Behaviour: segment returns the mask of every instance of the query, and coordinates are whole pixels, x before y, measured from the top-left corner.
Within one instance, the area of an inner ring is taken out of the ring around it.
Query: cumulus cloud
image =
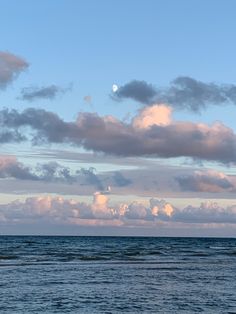
[[[171,217],[173,215],[174,211],[174,207],[170,204],[168,203],[164,200],[160,200],[152,198],[151,200],[150,198],[150,204],[151,212],[154,217],[158,217],[158,216],[163,218],[167,217]]]
[[[146,220],[149,215],[149,213],[147,209],[142,203],[135,201],[130,204],[124,204],[120,205],[119,211],[123,217],[124,217],[127,219],[135,219]]]
[[[132,122],[134,128],[141,128],[139,129],[145,128],[143,129],[148,128],[152,126],[157,125],[163,126],[168,125],[171,123],[171,116],[172,110],[169,106],[163,105],[154,105],[150,107],[146,107],[140,111],[139,115],[134,118]]]
[[[42,196],[44,197],[33,197],[27,198],[24,202],[16,201],[4,205],[0,205],[0,209],[4,216],[4,221],[14,221],[23,222],[27,221],[43,219],[51,221],[56,221],[66,219],[68,220],[72,217],[77,217],[79,208],[81,208],[82,213],[85,209],[89,214],[89,209],[86,204],[82,203],[75,202],[74,200],[67,200],[60,197]]]
[[[95,194],[94,192],[94,197],[93,202],[91,206],[91,211],[92,209],[93,216],[99,219],[110,219],[114,218],[115,210],[114,210],[108,206],[108,197],[100,192],[96,192]]]
[[[64,122],[57,114],[40,109],[28,108],[21,113],[15,110],[10,110],[4,109],[0,111],[0,127],[9,132],[21,132],[26,136],[25,127],[29,127],[34,131],[31,139],[34,144],[40,144],[45,142],[54,143],[71,143],[95,152],[102,152],[106,154],[122,156],[148,156],[152,157],[157,156],[163,158],[179,157],[183,156],[206,160],[219,161],[225,163],[236,162],[236,136],[233,130],[219,122],[217,122],[210,126],[202,123],[184,122],[179,122],[173,121],[169,124],[165,125],[160,125],[155,123],[155,119],[151,120],[149,127],[141,128],[134,125],[134,121],[145,121],[145,109],[129,124],[110,116],[101,117],[97,114],[91,113],[80,113],[76,121],[72,122]],[[149,117],[149,111],[147,111]]]
[[[114,99],[121,100],[126,98],[130,98],[143,104],[153,105],[155,103],[166,103],[178,109],[187,109],[197,113],[209,105],[220,105],[229,103],[236,104],[236,85],[230,84],[205,83],[187,76],[180,76],[173,80],[167,88],[156,88],[152,85],[149,84],[144,81],[140,81],[134,80],[120,87],[114,95]]]
[[[118,204],[114,206],[110,206],[108,197],[97,191],[94,195],[93,202],[90,204],[73,200],[65,199],[61,197],[54,197],[48,196],[27,198],[25,201],[16,201],[6,204],[0,204],[0,223],[16,223],[37,222],[40,220],[48,222],[63,224],[79,224],[100,225],[103,220],[107,221],[107,224],[115,225],[133,225],[142,224],[148,225],[149,222],[152,227],[160,222],[166,223],[170,222],[175,223],[192,223],[213,224],[217,223],[224,224],[236,224],[236,205],[232,205],[224,208],[215,203],[210,201],[203,203],[199,206],[195,206],[189,205],[182,209],[178,209],[164,200],[150,199],[149,204],[147,206],[142,203],[135,201],[128,204]]]
[[[182,190],[186,191],[203,192],[209,192],[216,193],[226,191],[234,192],[236,187],[235,184],[232,179],[228,176],[221,172],[216,171],[212,170],[209,170],[205,171],[195,171],[193,174],[189,175],[184,175],[178,176],[175,178],[179,184]]]
[[[20,57],[8,52],[0,51],[0,89],[5,89],[13,80],[17,78],[20,73],[28,68],[29,65],[27,61]]]
[[[77,221],[82,219],[105,220],[119,220],[122,225],[125,221],[134,220],[152,220],[158,217],[165,220],[170,218],[172,214],[167,207],[171,208],[171,205],[162,200],[160,201],[156,200],[152,200],[155,206],[159,206],[159,211],[155,211],[155,215],[152,215],[152,208],[154,205],[150,202],[150,207],[146,207],[141,203],[135,201],[129,204],[119,204],[113,207],[109,206],[109,200],[107,196],[100,192],[95,192],[93,196],[93,202],[90,204],[73,200],[68,200],[61,197],[53,197],[49,196],[37,197],[31,197],[22,202],[18,201],[0,205],[0,211],[2,219],[2,222],[7,221],[20,221],[44,219],[44,220],[77,223]]]
[[[68,88],[62,88],[58,86],[54,85],[49,85],[51,86],[37,87],[27,87],[22,89],[20,99],[25,100],[30,102],[41,99],[47,99],[52,100],[56,98],[59,94],[63,94],[67,92],[68,90]]]

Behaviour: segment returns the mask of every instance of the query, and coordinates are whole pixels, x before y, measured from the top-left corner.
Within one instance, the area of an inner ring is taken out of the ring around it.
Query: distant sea
[[[236,239],[200,238],[171,238],[113,237],[27,236],[0,236],[0,313],[4,314],[13,313],[20,314],[45,313],[161,313],[236,313]]]

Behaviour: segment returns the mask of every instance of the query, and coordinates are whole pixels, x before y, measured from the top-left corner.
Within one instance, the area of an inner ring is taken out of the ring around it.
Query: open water
[[[45,313],[191,313],[236,313],[236,239],[188,238],[84,237],[0,236],[0,313],[5,314],[14,313],[18,314]]]

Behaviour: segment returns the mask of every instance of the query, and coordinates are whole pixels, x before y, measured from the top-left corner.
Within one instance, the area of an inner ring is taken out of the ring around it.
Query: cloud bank
[[[68,200],[61,197],[53,197],[49,196],[37,197],[31,197],[22,202],[18,201],[0,205],[0,224],[17,223],[32,223],[42,221],[61,224],[78,224],[100,225],[102,221],[106,221],[107,225],[144,225],[142,224],[153,226],[157,223],[171,222],[212,224],[216,223],[225,224],[236,224],[236,205],[229,206],[224,208],[213,202],[208,202],[202,203],[198,208],[190,205],[182,209],[178,209],[164,200],[150,199],[148,206],[136,201],[126,204],[119,204],[115,206],[109,206],[108,197],[97,191],[94,195],[93,202],[90,204],[73,200]]]
[[[102,152],[106,154],[121,156],[139,156],[169,158],[182,156],[205,160],[218,161],[225,163],[235,163],[236,159],[236,136],[232,129],[219,122],[217,122],[210,126],[206,124],[201,123],[169,121],[169,113],[168,109],[162,118],[165,123],[160,123],[160,118],[154,119],[149,119],[150,112],[147,110],[148,119],[146,121],[145,109],[135,117],[131,123],[126,123],[111,116],[100,117],[98,114],[90,113],[80,113],[76,121],[70,122],[63,121],[57,114],[41,109],[30,108],[20,112],[13,110],[4,109],[0,111],[0,137],[1,143],[18,142],[22,141],[26,139],[31,140],[33,144],[54,143],[70,143],[82,147],[87,150],[97,152]],[[27,130],[32,128],[31,137]],[[158,111],[158,105],[151,108]]]
[[[27,61],[20,57],[8,52],[0,51],[0,89],[4,89],[14,80],[18,77],[18,75],[29,67],[29,65]]]
[[[39,163],[34,167],[30,167],[17,160],[15,156],[0,155],[0,179],[12,179],[34,181],[39,181],[49,183],[77,184],[80,186],[91,186],[98,190],[102,191],[106,191],[107,187],[105,183],[113,186],[114,187],[126,187],[132,183],[132,181],[124,176],[120,171],[112,171],[107,173],[97,174],[96,169],[92,167],[87,168],[81,167],[72,171],[69,167],[65,167],[57,162]]]

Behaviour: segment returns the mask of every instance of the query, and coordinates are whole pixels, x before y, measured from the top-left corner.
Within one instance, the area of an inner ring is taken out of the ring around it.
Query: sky
[[[37,1],[0,0],[0,223],[0,234],[118,235],[147,236],[236,236],[236,129],[235,125],[236,107],[235,44],[234,37],[236,25],[235,15],[236,5],[234,0],[180,1],[163,0],[95,1],[65,0]]]

